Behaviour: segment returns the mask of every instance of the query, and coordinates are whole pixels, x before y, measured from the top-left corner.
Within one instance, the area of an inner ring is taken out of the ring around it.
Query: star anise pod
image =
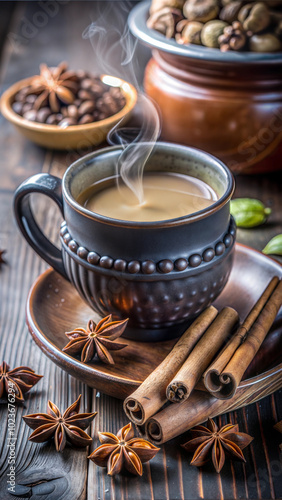
[[[72,355],[81,352],[81,362],[88,363],[96,354],[102,362],[109,364],[114,364],[114,360],[108,350],[120,350],[127,346],[126,344],[114,342],[115,339],[122,335],[127,325],[128,319],[120,321],[112,321],[112,314],[100,320],[99,324],[95,324],[93,320],[89,320],[87,326],[87,330],[81,328],[77,328],[70,332],[65,333],[67,337],[71,340],[62,350]]]
[[[242,49],[245,45],[247,40],[247,36],[245,31],[241,23],[236,21],[230,25],[225,27],[222,35],[219,36],[218,41],[220,46],[220,50],[224,52],[226,51],[233,50],[237,51]]]
[[[10,367],[4,360],[0,367],[0,397],[1,399],[5,392],[8,396],[9,393],[15,397],[16,401],[20,402],[24,400],[23,394],[29,391],[43,376],[37,374],[30,368],[26,366],[21,366],[10,370]]]
[[[1,269],[1,265],[6,263],[5,258],[4,260],[3,256],[6,252],[6,250],[0,250],[0,267]]]
[[[40,75],[34,77],[27,94],[34,94],[38,95],[34,103],[33,108],[37,110],[49,103],[52,112],[57,113],[60,109],[60,101],[66,104],[70,104],[74,102],[76,93],[78,86],[77,82],[78,78],[75,72],[67,70],[67,63],[63,62],[54,68],[50,68],[45,64],[40,64]]]
[[[48,401],[47,413],[39,413],[23,416],[23,419],[30,428],[35,429],[33,433],[29,436],[29,441],[40,443],[47,441],[54,436],[56,450],[61,452],[65,447],[67,439],[72,444],[79,447],[83,447],[87,446],[92,442],[92,438],[84,431],[90,424],[98,412],[90,413],[79,413],[81,394],[76,401],[72,405],[67,408],[63,414],[61,413],[56,405],[50,401]]]
[[[225,452],[231,457],[244,462],[246,461],[241,450],[250,444],[253,438],[245,433],[239,432],[238,425],[228,424],[219,429],[213,420],[209,418],[208,420],[207,427],[201,425],[194,427],[191,431],[193,439],[182,445],[186,451],[190,451],[195,452],[191,461],[191,465],[197,466],[201,466],[209,461],[211,454],[214,467],[219,474],[225,462]]]
[[[159,449],[146,440],[139,438],[134,438],[134,430],[132,424],[129,423],[118,431],[117,435],[106,432],[98,432],[99,439],[102,444],[90,454],[89,458],[97,465],[101,467],[107,467],[107,473],[111,476],[118,474],[124,468],[131,473],[137,475],[141,476],[143,472],[142,464],[150,460],[155,456]]]

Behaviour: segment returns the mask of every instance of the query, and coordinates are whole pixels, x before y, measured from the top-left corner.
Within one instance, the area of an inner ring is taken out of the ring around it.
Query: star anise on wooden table
[[[117,435],[107,432],[98,432],[99,439],[102,444],[97,449],[92,452],[88,458],[92,460],[97,465],[101,467],[107,467],[107,473],[111,476],[118,474],[124,469],[135,475],[142,476],[143,470],[142,464],[149,461],[156,455],[160,448],[155,447],[150,442],[140,438],[134,438],[134,430],[132,424],[129,423],[118,431]]]
[[[114,364],[114,360],[108,350],[120,350],[127,346],[126,344],[114,342],[115,339],[122,335],[127,325],[128,319],[120,321],[112,321],[112,316],[110,315],[100,320],[99,324],[95,324],[93,320],[88,320],[87,329],[77,328],[70,332],[66,332],[66,336],[71,340],[62,350],[72,355],[81,352],[81,361],[85,363],[89,362],[96,354],[102,362],[109,364]]]
[[[2,264],[6,264],[6,261],[3,257],[3,256],[6,252],[6,250],[0,250],[0,269]]]
[[[37,374],[30,368],[26,366],[21,366],[10,370],[10,366],[4,361],[0,366],[0,399],[5,393],[6,395],[10,394],[15,397],[15,401],[22,402],[24,399],[23,394],[29,391],[43,376]]]
[[[211,455],[216,472],[220,473],[225,461],[225,452],[229,455],[230,458],[237,459],[244,462],[246,461],[241,450],[250,444],[253,439],[252,437],[245,433],[239,432],[239,427],[236,425],[228,424],[219,429],[213,420],[209,418],[208,420],[207,427],[199,425],[190,430],[193,438],[182,446],[187,451],[195,452],[190,464],[198,467],[203,465],[209,461]]]
[[[67,63],[63,62],[54,68],[50,68],[45,64],[40,64],[40,75],[34,77],[26,95],[33,94],[38,95],[34,103],[33,108],[38,111],[43,106],[49,105],[53,113],[60,111],[60,100],[65,104],[70,104],[74,102],[75,98],[75,94],[78,88],[78,78],[75,72],[67,70]]]
[[[48,400],[47,413],[39,413],[22,416],[27,425],[35,431],[29,436],[29,441],[39,443],[47,441],[54,436],[56,450],[61,452],[65,447],[67,439],[72,444],[79,447],[83,447],[87,446],[92,442],[92,438],[84,431],[90,424],[98,412],[90,413],[79,413],[81,394],[74,403],[66,409],[64,413],[62,414],[56,405]]]

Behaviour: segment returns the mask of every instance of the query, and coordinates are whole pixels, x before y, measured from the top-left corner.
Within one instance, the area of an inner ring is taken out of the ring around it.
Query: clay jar
[[[135,7],[129,18],[129,25],[134,35],[152,48],[152,57],[145,70],[144,83],[145,92],[158,104],[162,118],[162,139],[201,148],[217,156],[236,173],[258,173],[281,169],[282,141],[282,53],[228,52],[223,53],[219,50],[190,44],[183,46],[146,26],[148,11],[148,2]]]
[[[125,335],[142,341],[163,340],[180,335],[185,329],[187,324],[217,297],[227,282],[232,266],[235,232],[235,226],[229,211],[230,200],[234,189],[234,181],[231,173],[225,165],[207,153],[183,146],[161,142],[156,144],[145,167],[145,171],[164,172],[175,172],[191,175],[202,180],[211,186],[217,194],[218,200],[208,207],[191,215],[163,221],[137,222],[117,220],[91,212],[77,202],[77,197],[90,185],[102,179],[115,175],[117,162],[123,148],[119,146],[106,148],[83,157],[69,167],[62,180],[49,174],[38,174],[25,181],[15,192],[15,212],[18,224],[27,241],[45,261],[72,283],[83,299],[102,316],[112,313],[115,318],[131,318]],[[57,203],[64,218],[60,231],[62,251],[55,247],[42,233],[32,216],[29,194],[37,192],[47,195]]]

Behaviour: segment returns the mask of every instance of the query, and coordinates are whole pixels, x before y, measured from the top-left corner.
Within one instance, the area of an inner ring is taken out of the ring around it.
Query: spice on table
[[[239,320],[239,315],[233,308],[225,307],[215,319],[201,338],[187,358],[182,366],[168,385],[166,389],[167,399],[175,403],[179,403],[188,398],[197,383],[205,370],[234,328]]]
[[[39,413],[22,416],[27,425],[35,431],[29,436],[29,441],[37,443],[41,443],[47,441],[54,436],[56,450],[61,452],[65,447],[67,440],[75,446],[82,447],[88,446],[92,442],[92,438],[84,431],[90,424],[98,412],[90,413],[79,413],[81,396],[81,394],[74,403],[66,409],[64,413],[62,414],[56,405],[48,400],[47,413]]]
[[[0,250],[0,267],[1,269],[1,265],[6,263],[6,261],[3,257],[3,256],[6,252],[6,250]]]
[[[151,441],[158,446],[180,435],[205,421],[210,417],[214,417],[238,409],[255,402],[281,388],[282,384],[281,373],[274,367],[266,378],[262,377],[260,381],[256,383],[241,383],[234,396],[230,399],[221,400],[214,397],[210,393],[195,389],[187,400],[178,405],[170,404],[146,421],[145,426],[139,427],[140,435]]]
[[[170,352],[162,362],[144,381],[132,394],[125,399],[124,404],[124,410],[128,418],[136,424],[141,425],[151,416],[155,414],[167,401],[166,394],[166,388],[184,362],[188,355],[218,314],[216,307],[210,306],[198,316],[198,317],[187,330],[186,330]]]
[[[4,361],[3,361],[0,367],[0,399],[5,394],[12,394],[16,401],[21,402],[24,400],[23,394],[27,393],[34,385],[38,383],[43,376],[37,374],[30,368],[26,366],[20,366],[11,370],[9,365]]]
[[[209,418],[208,420],[207,427],[200,425],[195,427],[190,431],[193,439],[182,445],[184,450],[194,452],[194,454],[190,464],[198,467],[202,466],[212,458],[213,464],[217,473],[220,472],[225,462],[225,457],[226,453],[231,459],[237,459],[246,463],[242,450],[243,449],[250,444],[253,439],[252,437],[245,433],[239,432],[239,427],[236,425],[228,424],[219,429],[213,420]]]
[[[231,398],[235,393],[244,373],[253,359],[260,346],[267,334],[274,320],[282,302],[282,283],[278,277],[274,277],[270,282],[242,324],[237,330],[228,343],[219,354],[216,359],[208,368],[203,376],[205,386],[212,395],[220,399]]]
[[[269,255],[273,254],[274,255],[282,255],[282,234],[278,234],[280,235],[277,235],[270,240],[262,251],[265,254]]]
[[[237,226],[243,228],[250,228],[258,226],[262,224],[266,221],[268,217],[271,213],[271,209],[267,207],[259,200],[248,198],[239,198],[237,199],[231,200],[230,209],[231,214],[234,218]]]
[[[71,340],[63,349],[64,352],[73,355],[81,352],[81,361],[85,363],[90,362],[96,354],[102,362],[109,364],[114,364],[114,360],[108,350],[120,350],[127,346],[127,344],[119,343],[115,342],[115,340],[122,335],[128,323],[128,319],[120,321],[112,321],[112,314],[100,320],[96,325],[93,320],[88,320],[87,329],[77,328],[70,332],[66,332],[66,336]]]
[[[111,476],[118,474],[124,469],[135,475],[142,476],[143,470],[142,464],[152,459],[157,453],[159,449],[149,442],[140,438],[134,438],[134,430],[132,424],[129,423],[118,431],[117,435],[107,432],[99,432],[99,439],[102,444],[97,449],[92,452],[88,458],[101,467],[107,467],[107,473]]]

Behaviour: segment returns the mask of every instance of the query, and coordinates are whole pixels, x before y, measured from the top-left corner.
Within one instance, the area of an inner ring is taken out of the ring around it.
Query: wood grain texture
[[[56,452],[53,444],[41,445],[26,443],[30,430],[22,424],[21,415],[35,411],[45,411],[48,397],[62,407],[69,405],[79,393],[83,394],[82,409],[98,411],[91,434],[94,438],[93,448],[98,445],[97,430],[115,432],[127,422],[120,400],[92,391],[67,375],[46,358],[32,341],[25,325],[25,302],[29,288],[35,279],[46,267],[27,245],[17,230],[12,211],[12,194],[17,185],[32,174],[43,171],[62,176],[66,167],[81,154],[91,151],[86,141],[81,150],[55,154],[37,147],[23,138],[0,116],[0,247],[8,249],[7,264],[0,270],[0,355],[14,367],[24,362],[45,376],[27,396],[23,407],[18,406],[16,411],[17,455],[17,483],[22,493],[14,497],[6,493],[7,467],[7,407],[1,402],[0,408],[0,499],[23,498],[57,500],[165,500],[265,499],[282,497],[282,470],[279,455],[280,436],[272,426],[282,418],[281,391],[243,409],[218,418],[217,422],[223,425],[229,421],[239,424],[240,429],[254,436],[254,442],[245,450],[246,464],[227,462],[220,475],[215,474],[210,463],[201,470],[188,465],[191,458],[179,445],[187,441],[189,435],[184,435],[164,445],[153,461],[145,465],[143,478],[124,476],[113,479],[107,476],[105,471],[86,459],[87,451],[77,451],[67,448],[61,456]],[[32,21],[34,16],[41,8],[38,2],[18,2],[15,7],[14,16],[9,26],[2,62],[2,90],[19,79],[36,73],[40,62],[53,65],[66,58],[75,69],[81,67],[95,71],[96,63],[91,43],[81,35],[91,21],[97,19],[97,3],[100,9],[107,3],[106,17],[112,15],[108,5],[113,2],[68,2],[60,4],[57,14],[52,18],[28,40],[23,37],[24,18]],[[259,249],[275,234],[282,232],[281,217],[281,173],[269,176],[237,178],[236,196],[252,196],[270,204],[273,210],[269,224],[253,230],[239,230],[238,240]],[[57,241],[57,229],[60,219],[56,208],[35,198],[34,203],[45,209],[41,222],[47,234]],[[141,78],[147,54],[140,50],[137,66]]]

